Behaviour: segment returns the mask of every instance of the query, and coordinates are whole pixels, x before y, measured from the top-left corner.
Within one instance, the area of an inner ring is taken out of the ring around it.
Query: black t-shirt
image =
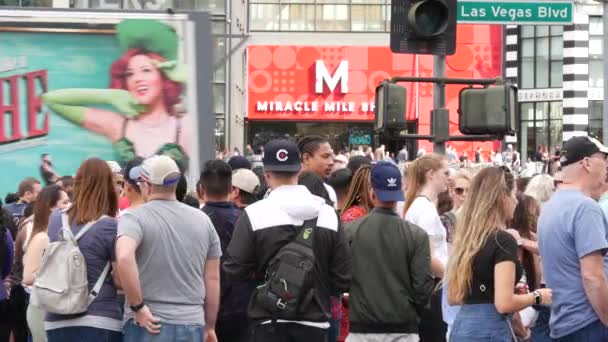
[[[517,256],[517,244],[515,239],[505,231],[502,230],[490,235],[485,243],[475,258],[473,264],[473,277],[471,286],[471,290],[464,300],[464,304],[471,304],[494,303],[494,268],[496,264],[505,261],[511,261],[515,263],[516,269],[515,284],[519,281],[523,274],[523,270]]]

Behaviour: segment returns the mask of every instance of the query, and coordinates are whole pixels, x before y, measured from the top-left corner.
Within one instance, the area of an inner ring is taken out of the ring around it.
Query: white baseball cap
[[[248,169],[238,169],[233,172],[232,177],[232,186],[233,186],[253,195],[259,187],[260,183],[259,179],[256,174],[252,171]]]
[[[144,160],[142,165],[134,168],[130,171],[129,178],[142,180],[154,185],[168,186],[178,183],[181,177],[180,171],[175,161],[169,157],[164,155],[159,156],[157,155]]]

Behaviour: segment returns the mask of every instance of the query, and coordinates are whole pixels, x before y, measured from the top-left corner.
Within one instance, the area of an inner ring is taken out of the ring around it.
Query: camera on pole
[[[509,84],[496,85],[496,86],[481,88],[464,88],[460,91],[459,98],[459,128],[462,133],[467,134],[493,134],[500,135],[515,134],[517,127],[516,125],[518,116],[517,95],[517,88]]]
[[[457,0],[393,0],[391,4],[390,47],[394,53],[424,54],[449,56],[455,53],[456,39]]]
[[[390,82],[386,79],[376,87],[375,106],[375,131],[390,129],[406,129],[406,124],[405,114],[406,110],[406,88]]]

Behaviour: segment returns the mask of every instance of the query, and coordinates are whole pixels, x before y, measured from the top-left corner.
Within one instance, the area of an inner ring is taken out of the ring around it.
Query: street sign
[[[499,24],[542,24],[546,25],[551,24],[558,24],[562,25],[572,23],[574,10],[574,5],[572,1],[516,1],[504,0],[494,1],[458,0],[458,10],[457,19],[458,23]]]

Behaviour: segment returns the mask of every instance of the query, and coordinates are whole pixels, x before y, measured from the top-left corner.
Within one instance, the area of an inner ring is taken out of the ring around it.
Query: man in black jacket
[[[254,322],[254,342],[325,342],[331,312],[330,307],[330,296],[335,296],[347,291],[350,284],[350,263],[348,246],[336,212],[321,198],[313,195],[303,186],[298,185],[298,173],[301,169],[300,153],[296,145],[288,140],[273,140],[265,146],[263,157],[265,177],[272,190],[268,197],[247,207],[238,221],[231,241],[228,247],[226,261],[223,266],[227,274],[242,279],[256,279],[258,284],[264,283],[268,263],[282,247],[293,241],[300,232],[305,221],[316,219],[316,224],[312,231],[312,249],[314,253],[314,278],[311,293],[314,299],[298,311],[296,319],[283,319],[280,312],[271,312],[264,308],[256,299],[259,293],[259,288],[254,294],[249,307],[249,319]]]
[[[236,221],[243,211],[229,200],[232,187],[232,170],[229,164],[221,160],[211,160],[206,162],[200,178],[201,189],[205,194],[206,202],[202,211],[209,216],[220,239],[222,253],[226,256],[226,250],[232,238]],[[218,341],[248,342],[250,333],[246,310],[249,298],[255,287],[252,280],[247,281],[233,280],[226,279],[226,272],[220,271],[221,298],[216,329]],[[222,263],[226,257],[222,257]]]
[[[418,342],[418,333],[419,309],[427,305],[434,286],[433,278],[430,272],[430,245],[427,233],[419,227],[403,220],[395,214],[394,209],[397,201],[403,201],[403,196],[400,171],[394,164],[387,162],[379,162],[371,169],[371,190],[370,195],[375,206],[370,214],[352,223],[348,229],[348,238],[351,243],[352,252],[353,280],[350,293],[350,333],[346,342],[384,341]]]

